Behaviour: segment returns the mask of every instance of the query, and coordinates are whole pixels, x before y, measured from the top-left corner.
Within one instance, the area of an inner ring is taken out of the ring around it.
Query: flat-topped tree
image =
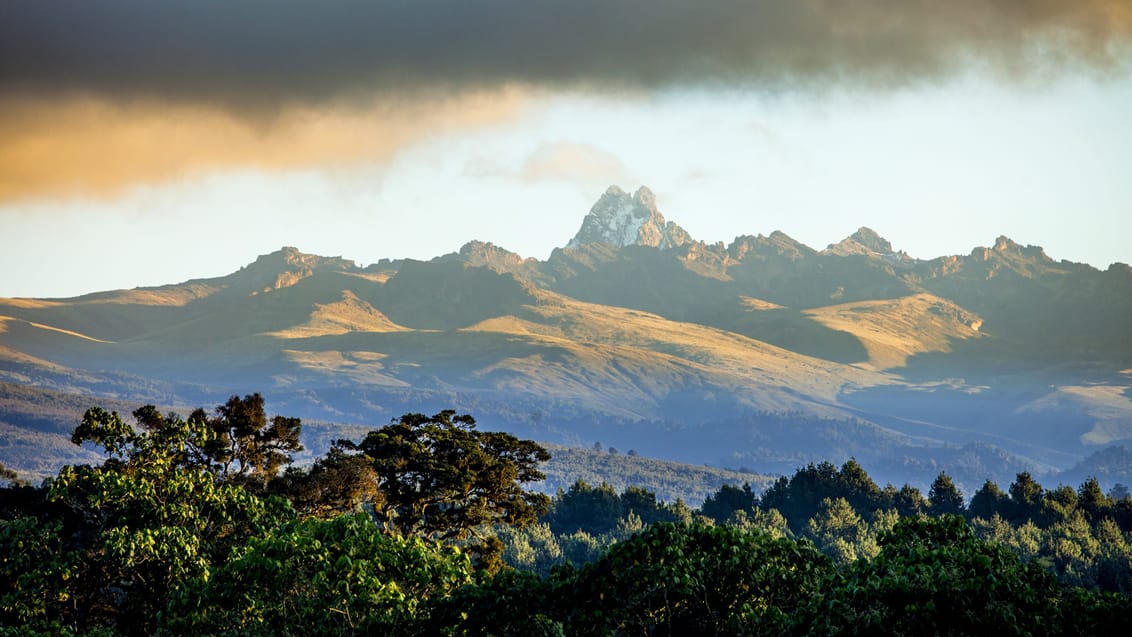
[[[446,410],[432,416],[410,413],[382,428],[371,432],[359,443],[341,440],[335,446],[341,450],[358,452],[367,459],[377,477],[381,501],[375,508],[376,517],[389,529],[398,533],[424,536],[442,540],[465,539],[480,527],[500,523],[521,527],[534,522],[550,503],[546,495],[525,491],[522,485],[546,478],[537,468],[538,463],[548,461],[551,455],[541,446],[506,433],[477,431],[473,417]]]

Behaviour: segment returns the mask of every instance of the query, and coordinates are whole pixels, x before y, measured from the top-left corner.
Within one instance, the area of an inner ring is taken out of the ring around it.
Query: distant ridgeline
[[[401,413],[452,408],[476,414],[499,429],[550,443],[590,448],[594,443],[694,465],[786,474],[811,462],[857,460],[881,480],[926,486],[943,468],[967,491],[989,479],[1008,481],[1020,470],[1054,483],[1075,466],[1089,474],[1088,456],[1132,441],[1132,268],[1119,262],[1104,270],[1050,258],[1040,247],[1020,245],[1003,236],[969,254],[917,259],[866,227],[823,250],[811,249],[779,231],[708,244],[661,215],[656,196],[644,187],[631,194],[611,186],[582,220],[578,233],[542,262],[479,241],[429,261],[383,260],[365,267],[341,258],[304,254],[293,247],[260,257],[236,273],[153,288],[107,291],[69,299],[0,299],[0,463],[41,478],[83,452],[61,444],[81,410],[72,396],[174,406],[218,403],[237,391],[258,390],[275,409],[311,422],[339,423],[343,431],[388,421]],[[338,426],[308,427],[309,445],[328,444]],[[1107,488],[1116,481],[1132,482],[1124,467],[1097,476]]]

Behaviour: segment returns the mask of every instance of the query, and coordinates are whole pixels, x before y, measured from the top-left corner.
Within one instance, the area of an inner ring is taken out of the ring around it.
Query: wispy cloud
[[[405,146],[442,132],[499,121],[514,116],[526,101],[525,94],[516,90],[502,90],[403,102],[391,100],[376,101],[366,106],[290,106],[261,121],[243,118],[215,106],[138,101],[122,103],[91,97],[49,103],[38,100],[0,100],[0,201],[66,196],[115,196],[130,185],[190,177],[199,173],[236,167],[270,170],[333,166],[362,161],[382,161]]]

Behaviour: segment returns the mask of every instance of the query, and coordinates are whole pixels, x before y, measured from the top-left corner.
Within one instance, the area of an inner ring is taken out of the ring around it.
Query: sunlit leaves
[[[467,557],[455,549],[438,547],[419,538],[392,537],[383,533],[363,514],[326,520],[309,519],[280,526],[261,538],[253,538],[237,549],[236,556],[207,578],[199,577],[176,592],[168,611],[163,613],[162,630],[169,635],[196,632],[223,635],[277,635],[284,626],[289,633],[309,635],[411,635],[414,622],[423,621],[427,603],[433,596],[442,596],[471,581],[472,568]]]

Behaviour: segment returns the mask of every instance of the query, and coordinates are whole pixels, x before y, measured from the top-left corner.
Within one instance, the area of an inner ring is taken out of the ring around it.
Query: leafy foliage
[[[406,414],[398,421],[370,433],[358,444],[340,440],[338,449],[360,453],[366,459],[376,476],[383,501],[374,513],[386,527],[401,533],[446,540],[463,539],[480,527],[493,524],[525,525],[534,522],[547,507],[548,497],[523,490],[521,485],[543,479],[536,465],[549,458],[548,452],[537,444],[503,433],[477,431],[473,417],[447,410],[430,417],[419,414]]]
[[[200,437],[192,437],[186,441],[186,459],[189,465],[208,469],[222,479],[261,487],[276,476],[283,467],[291,462],[291,455],[303,449],[299,441],[301,423],[300,419],[276,415],[268,421],[264,407],[264,398],[255,392],[242,398],[234,395],[224,404],[217,407],[213,417],[199,407],[190,416],[188,420],[203,424],[209,435]],[[149,431],[156,432],[176,424],[179,419],[175,414],[161,415],[153,405],[146,405],[132,413],[139,425]]]
[[[709,634],[780,634],[788,624],[791,614],[806,598],[816,593],[820,582],[831,563],[809,545],[733,528],[662,523],[613,546],[596,562],[581,569],[568,585],[574,595],[569,623],[573,634],[601,635],[611,633],[674,635]]]
[[[109,458],[102,466],[65,467],[51,483],[44,497],[56,514],[34,524],[27,517],[3,522],[8,538],[25,532],[24,541],[36,537],[30,548],[58,553],[57,559],[46,559],[41,563],[5,563],[10,578],[22,581],[18,613],[46,618],[79,631],[111,627],[125,634],[152,634],[155,616],[166,604],[170,591],[186,578],[206,577],[213,565],[249,533],[261,533],[292,514],[285,500],[262,500],[237,485],[218,482],[210,472],[189,468],[190,447],[196,442],[207,442],[215,433],[202,422],[171,419],[153,430],[136,432],[115,413],[91,407],[72,437],[77,444],[92,442],[103,448]],[[30,610],[25,607],[30,599],[41,600]]]
[[[386,536],[364,513],[327,520],[311,519],[286,523],[236,549],[234,556],[208,577],[199,576],[183,585],[162,615],[161,632],[173,635],[201,632],[212,635],[276,635],[285,626],[288,633],[310,635],[413,635],[412,626],[424,619],[428,601],[471,581],[472,568],[467,557],[454,548],[443,549],[417,538]]]
[[[331,635],[888,634],[1124,634],[1132,630],[1132,498],[1103,494],[1097,481],[1048,489],[1021,473],[1006,495],[988,480],[963,510],[961,492],[940,473],[927,499],[912,487],[878,487],[857,463],[808,465],[758,497],[750,486],[722,486],[697,512],[638,487],[591,486],[580,480],[550,500],[521,488],[539,478],[545,450],[527,441],[476,430],[469,416],[409,414],[355,443],[341,442],[309,468],[277,473],[289,456],[272,442],[256,451],[268,421],[255,418],[263,405],[252,397],[234,398],[213,417],[161,415],[150,407],[137,411],[137,431],[112,412],[92,407],[74,433],[74,443],[100,447],[106,458],[100,466],[68,466],[42,487],[12,485],[0,490],[0,635],[293,634]],[[499,555],[518,570],[500,569]]]
[[[906,518],[881,538],[881,552],[872,560],[860,560],[830,577],[828,596],[809,605],[804,632],[809,634],[874,635],[1071,634],[1077,622],[1093,625],[1130,621],[1120,615],[1132,607],[1132,600],[1095,596],[1091,599],[1102,602],[1094,611],[1064,614],[1068,593],[1051,574],[1033,562],[1025,563],[1005,547],[980,541],[961,517],[949,515],[936,520],[924,518]]]

